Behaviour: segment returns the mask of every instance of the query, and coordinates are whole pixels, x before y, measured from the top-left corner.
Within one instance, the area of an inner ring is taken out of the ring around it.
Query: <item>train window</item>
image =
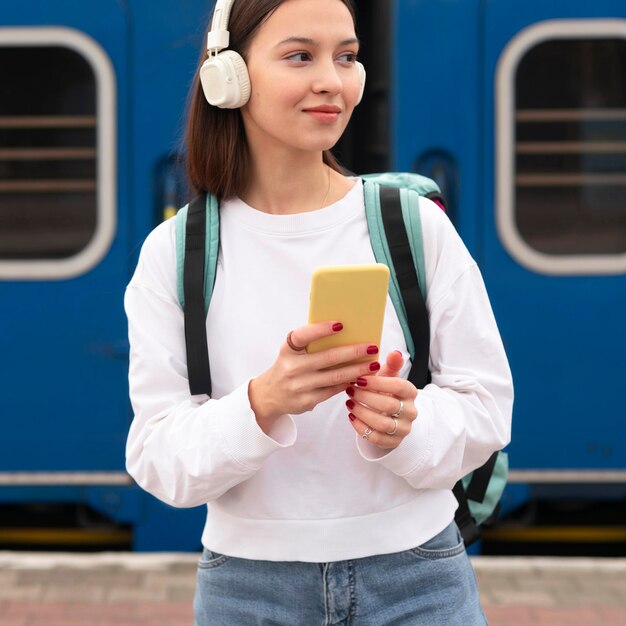
[[[551,274],[591,274],[620,273],[626,271],[626,28],[622,22],[607,20],[545,22],[526,29],[510,43],[500,60],[497,83],[497,211],[499,231],[505,245],[517,260],[536,271]]]
[[[4,92],[0,104],[0,279],[66,278],[89,271],[104,255],[112,242],[115,225],[115,188],[113,160],[115,153],[115,85],[110,62],[98,44],[79,32],[63,28],[1,28],[0,33],[0,83]]]

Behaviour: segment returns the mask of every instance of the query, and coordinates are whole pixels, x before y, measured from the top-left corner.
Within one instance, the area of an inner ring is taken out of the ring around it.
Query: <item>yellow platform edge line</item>
[[[488,541],[537,542],[612,542],[626,541],[626,527],[536,527],[534,528],[504,528],[484,529],[483,538]]]
[[[61,543],[66,544],[112,544],[127,543],[132,540],[132,533],[128,530],[92,530],[70,529],[48,529],[44,528],[34,529],[18,529],[6,528],[0,530],[0,542],[18,544],[22,543],[49,544]]]

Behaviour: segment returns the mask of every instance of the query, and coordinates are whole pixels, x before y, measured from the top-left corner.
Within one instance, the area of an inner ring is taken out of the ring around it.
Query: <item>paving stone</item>
[[[616,624],[618,623],[622,626],[626,623],[626,608],[611,608],[603,607],[598,611],[602,619],[602,624]]]
[[[15,584],[17,576],[17,572],[8,570],[10,571],[0,571],[0,586],[11,585]]]
[[[52,575],[51,571],[16,571],[12,572],[16,575],[16,584],[21,586],[34,585],[44,585],[49,584],[52,580]]]
[[[180,573],[186,575],[191,575],[195,577],[196,572],[197,568],[197,562],[191,563],[175,563],[171,564],[168,568],[172,573]]]
[[[166,597],[168,601],[177,602],[187,601],[191,603],[193,601],[195,589],[187,586],[173,586],[168,589],[166,593]]]
[[[557,593],[573,595],[583,591],[584,587],[580,583],[580,581],[568,578],[558,579],[554,579],[547,581],[529,578],[530,579],[518,579],[516,582],[516,589],[525,591],[540,590],[550,593]]]
[[[134,618],[136,615],[136,607],[135,603],[129,602],[123,602],[112,604],[104,602],[96,603],[84,603],[74,602],[67,605],[66,614],[71,617],[95,620],[103,618],[113,620]]]
[[[56,619],[48,617],[43,618],[36,618],[28,621],[28,626],[97,626],[97,622],[80,618],[74,618],[64,617],[60,619]]]
[[[93,584],[75,584],[61,586],[56,584],[48,587],[44,590],[42,600],[45,602],[73,601],[78,602],[100,602],[104,599],[105,589],[102,585],[98,586]]]
[[[484,606],[484,611],[490,626],[527,626],[534,625],[534,621],[535,617],[532,611],[529,607],[489,606]]]
[[[55,618],[61,617],[67,615],[72,603],[56,603],[52,602],[46,603],[22,601],[13,601],[8,603],[8,606],[5,612],[6,616],[12,618],[24,617],[29,618],[36,618],[48,616]]]
[[[40,586],[2,586],[0,589],[0,600],[28,600],[35,601],[41,599],[43,592],[43,588]]]
[[[492,593],[496,604],[504,605],[506,604],[528,606],[535,607],[537,606],[542,607],[555,606],[557,602],[554,596],[546,592],[538,591],[508,590],[493,590]]]
[[[141,617],[156,619],[160,618],[167,619],[175,619],[181,616],[186,616],[193,621],[193,607],[191,603],[187,602],[164,602],[162,603],[138,603],[136,607],[136,614]]]
[[[195,588],[195,575],[191,576],[187,574],[179,573],[169,573],[163,574],[147,573],[142,582],[142,588],[148,588],[170,586],[185,587],[193,589]]]
[[[151,602],[158,603],[166,600],[166,589],[135,589],[131,588],[127,589],[117,588],[107,590],[106,599],[108,603],[125,602]]]
[[[619,607],[621,603],[619,595],[609,590],[595,588],[584,591],[580,591],[576,594],[566,593],[558,591],[553,594],[557,601],[558,605],[562,606],[589,607]]]

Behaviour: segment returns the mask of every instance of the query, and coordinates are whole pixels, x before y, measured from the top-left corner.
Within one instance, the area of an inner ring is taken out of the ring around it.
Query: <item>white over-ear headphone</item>
[[[357,61],[356,65],[359,77],[360,85],[360,90],[358,98],[356,104],[357,106],[361,102],[364,92],[365,85],[366,79],[366,72],[363,64]]]
[[[211,28],[207,37],[207,51],[208,57],[200,69],[200,79],[205,96],[209,104],[221,108],[233,109],[242,107],[246,104],[250,96],[251,90],[249,76],[245,62],[239,54],[232,50],[225,50],[229,45],[230,36],[228,26],[231,9],[235,0],[217,0],[214,11]],[[360,92],[357,104],[361,101],[365,85],[366,73],[362,63],[356,62],[360,83]]]
[[[203,64],[200,71],[200,78],[204,93],[209,104],[222,108],[234,109],[245,105],[250,95],[250,81],[245,62],[239,54],[231,50],[223,50],[229,46],[230,35],[227,29],[231,10],[234,0],[218,0],[215,6],[211,28],[207,37],[207,50],[208,58]]]

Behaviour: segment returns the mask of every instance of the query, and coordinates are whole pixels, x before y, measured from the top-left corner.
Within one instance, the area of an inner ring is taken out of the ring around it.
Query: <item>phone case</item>
[[[362,343],[368,343],[380,346],[388,288],[389,270],[385,264],[371,264],[321,267],[314,271],[311,286],[309,316],[309,323],[333,320],[341,321],[345,328],[337,334],[310,343],[307,347],[309,354],[338,346]],[[375,355],[355,362],[371,361],[379,358]]]

